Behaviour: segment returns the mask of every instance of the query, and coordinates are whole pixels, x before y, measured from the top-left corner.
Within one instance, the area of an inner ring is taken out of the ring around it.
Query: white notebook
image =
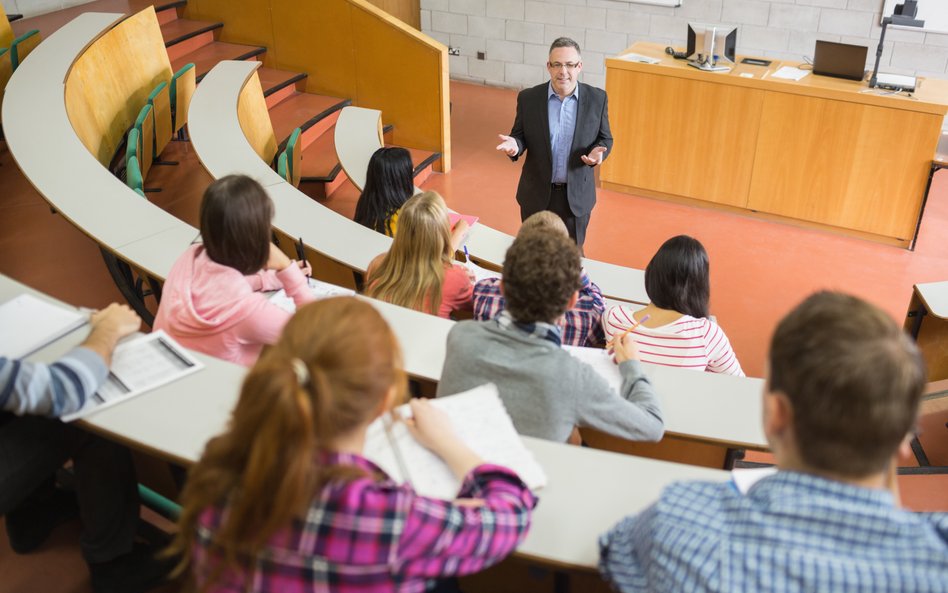
[[[28,294],[24,293],[0,305],[0,356],[11,358],[23,358],[45,346],[88,322],[88,315],[75,309],[62,307]]]
[[[181,378],[199,370],[205,366],[165,333],[160,330],[121,342],[113,352],[110,371],[105,383],[87,400],[82,408],[74,413],[62,416],[63,422],[68,422],[84,417]]]
[[[487,462],[507,467],[516,472],[530,489],[543,488],[547,480],[545,473],[518,435],[494,384],[487,384],[457,395],[433,399],[431,403],[447,413],[458,436]],[[384,420],[380,418],[369,427],[363,456],[374,462],[398,483],[409,482],[416,492],[424,496],[449,500],[457,497],[461,483],[440,458],[421,445],[412,437],[404,423],[392,422],[391,439],[386,435]],[[395,410],[404,417],[410,415],[410,408],[406,404]],[[398,458],[399,452],[409,476],[403,475]]]
[[[570,355],[594,368],[599,375],[618,393],[621,393],[622,383],[622,377],[619,371],[618,366],[613,360],[611,355],[604,349],[565,345],[563,347]]]

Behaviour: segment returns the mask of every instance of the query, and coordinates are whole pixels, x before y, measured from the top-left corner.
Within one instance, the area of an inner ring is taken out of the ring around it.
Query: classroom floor
[[[763,375],[768,339],[778,319],[805,296],[818,289],[844,290],[875,302],[900,321],[904,316],[914,283],[948,280],[948,179],[938,173],[932,188],[914,252],[830,233],[715,211],[600,190],[589,230],[585,253],[590,257],[642,269],[663,240],[680,233],[696,236],[707,247],[712,263],[712,311],[725,330],[748,376]],[[18,170],[5,144],[0,144],[0,272],[74,304],[98,308],[121,298],[107,273],[96,245],[51,210]],[[494,151],[498,134],[508,131],[513,118],[516,92],[455,82],[451,83],[453,171],[432,176],[423,187],[440,191],[455,210],[479,216],[483,223],[514,234],[520,222],[514,197],[520,167]],[[30,591],[88,591],[87,579],[75,544],[78,524],[65,525],[39,553],[24,557],[14,557],[0,533],[0,593]],[[149,199],[190,223],[196,224],[198,199],[209,179],[187,144],[175,143],[166,157],[182,161],[179,167],[154,167],[146,185],[166,188],[161,194],[149,194]],[[913,476],[900,479],[906,504],[913,508],[948,510],[948,480]],[[941,437],[925,444],[933,463],[948,464],[948,450],[944,427],[948,412],[942,412],[925,420],[926,433]],[[329,207],[351,216],[357,195],[352,187],[344,187],[325,201]]]

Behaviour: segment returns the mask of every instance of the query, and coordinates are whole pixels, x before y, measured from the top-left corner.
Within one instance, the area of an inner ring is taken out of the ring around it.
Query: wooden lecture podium
[[[868,89],[867,83],[809,74],[799,81],[772,78],[779,67],[799,65],[775,60],[767,67],[737,63],[727,73],[701,71],[666,54],[662,44],[638,42],[625,51],[661,60],[656,65],[615,57],[606,60],[606,87],[609,97],[609,115],[615,143],[610,158],[604,162],[601,173],[602,187],[642,196],[703,205],[806,226],[827,229],[905,248],[912,248],[923,209],[926,184],[948,106],[948,80],[921,79],[912,97]]]

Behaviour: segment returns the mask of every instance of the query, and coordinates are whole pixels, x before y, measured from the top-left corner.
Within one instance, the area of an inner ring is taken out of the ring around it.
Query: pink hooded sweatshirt
[[[284,289],[298,307],[314,300],[305,276],[295,263],[278,272],[262,271],[246,277],[235,269],[212,261],[207,255],[202,245],[193,245],[177,260],[163,286],[161,302],[155,319],[154,330],[162,329],[185,347],[219,358],[247,366],[254,364],[265,344],[274,344],[291,315],[273,304],[259,291]]]

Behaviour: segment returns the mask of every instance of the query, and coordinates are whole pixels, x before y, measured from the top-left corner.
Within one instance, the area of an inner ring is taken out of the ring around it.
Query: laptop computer
[[[814,53],[813,70],[814,74],[861,81],[864,77],[868,47],[864,46],[817,40]]]

